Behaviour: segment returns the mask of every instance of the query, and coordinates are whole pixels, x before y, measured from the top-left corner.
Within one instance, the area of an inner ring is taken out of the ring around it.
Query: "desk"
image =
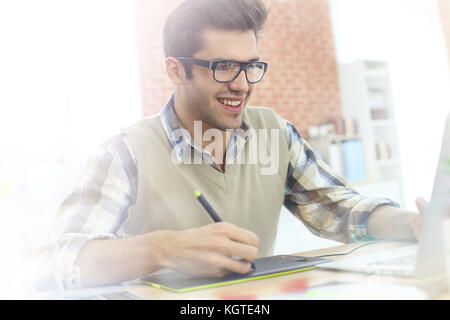
[[[403,285],[416,287],[414,278],[405,278],[388,276],[370,275],[355,273],[324,270],[322,269],[314,269],[312,270],[264,279],[189,292],[183,293],[176,293],[143,284],[133,284],[126,287],[127,291],[136,296],[143,299],[148,299],[181,300],[188,299],[199,300],[222,299],[247,299],[251,298],[264,299],[268,299],[294,291],[299,292],[306,289],[305,284],[309,288],[327,284],[333,282],[340,284],[350,284],[367,285],[367,290],[357,296],[358,299],[391,299],[385,295],[380,295],[379,290],[375,292],[370,291],[371,286],[378,285]],[[363,247],[359,249],[347,256],[337,256],[331,258],[334,260],[365,254],[378,252],[382,250],[400,247],[412,244],[409,242],[380,242]],[[309,256],[316,256],[320,255],[347,252],[362,244],[360,243],[352,243],[329,248],[297,253],[294,255]],[[450,293],[441,293],[437,296],[429,297],[435,299],[450,299]],[[409,299],[409,297],[403,297],[399,296],[398,299]]]

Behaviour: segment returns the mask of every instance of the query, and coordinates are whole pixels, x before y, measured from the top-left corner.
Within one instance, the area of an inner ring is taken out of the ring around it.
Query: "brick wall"
[[[341,110],[337,70],[329,9],[327,0],[271,0],[269,18],[259,41],[260,57],[269,63],[269,69],[264,79],[257,87],[250,102],[253,105],[261,105],[271,107],[288,120],[292,121],[302,135],[306,136],[307,126],[318,124],[329,119],[341,117]],[[169,96],[173,88],[163,69],[163,60],[161,32],[165,17],[181,0],[136,0],[137,30],[143,100],[143,116],[157,113]]]
[[[450,0],[439,0],[439,7],[442,25],[443,26],[444,36],[446,41],[449,65],[450,67]]]

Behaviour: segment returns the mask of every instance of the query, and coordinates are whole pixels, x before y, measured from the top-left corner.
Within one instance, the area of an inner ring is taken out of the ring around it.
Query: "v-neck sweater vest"
[[[260,238],[259,257],[272,255],[276,236],[280,211],[284,200],[284,193],[289,160],[289,152],[285,132],[279,117],[271,108],[247,106],[244,111],[244,119],[255,134],[246,142],[245,147],[234,162],[222,172],[207,164],[184,163],[178,164],[173,161],[173,146],[163,128],[159,114],[144,119],[124,129],[129,138],[132,151],[136,158],[138,172],[137,195],[136,202],[122,230],[127,235],[137,235],[159,230],[180,230],[199,227],[214,222],[195,197],[194,190],[200,190],[223,220],[254,232]],[[259,156],[253,157],[258,161],[249,161],[251,152],[268,155],[271,149],[273,157],[278,157],[278,166],[274,174],[266,174],[269,164]],[[255,140],[264,136],[268,137],[263,145]],[[278,141],[272,141],[271,129],[279,133],[273,137]],[[251,143],[256,143],[256,150],[250,147]],[[246,156],[247,161],[242,161]]]

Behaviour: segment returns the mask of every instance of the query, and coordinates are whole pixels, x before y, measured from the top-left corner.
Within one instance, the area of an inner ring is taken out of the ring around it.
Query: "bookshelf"
[[[314,150],[319,152],[321,158],[337,173],[348,181],[354,183],[362,182],[366,180],[366,172],[364,154],[364,149],[361,137],[355,134],[333,134],[335,133],[324,136],[314,137],[307,138]]]
[[[343,117],[355,119],[358,127],[358,133],[364,146],[364,154],[366,170],[366,179],[358,184],[370,193],[370,185],[378,186],[390,183],[390,190],[396,190],[394,199],[403,205],[403,192],[401,163],[392,95],[389,67],[388,63],[384,61],[377,61],[360,60],[350,63],[339,65],[339,75]]]

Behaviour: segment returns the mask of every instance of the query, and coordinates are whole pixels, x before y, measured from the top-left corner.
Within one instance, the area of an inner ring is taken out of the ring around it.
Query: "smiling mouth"
[[[227,106],[232,107],[237,107],[241,105],[243,101],[242,99],[234,99],[218,98],[217,100],[221,103]]]

